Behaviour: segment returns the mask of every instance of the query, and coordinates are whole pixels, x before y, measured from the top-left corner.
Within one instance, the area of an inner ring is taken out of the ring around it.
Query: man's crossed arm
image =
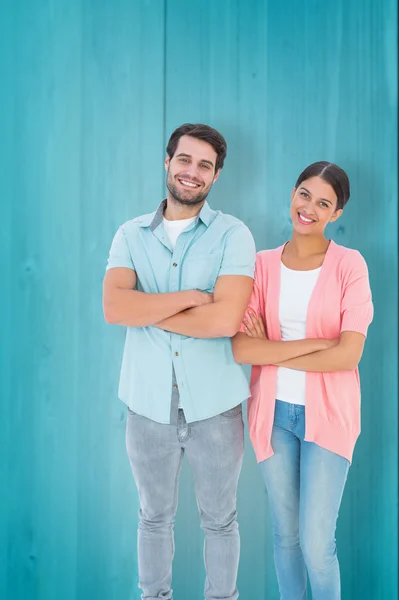
[[[155,294],[149,294],[135,290],[137,280],[135,270],[120,267],[108,270],[104,279],[103,290],[103,307],[105,320],[110,323],[133,327],[156,326],[164,330],[187,336],[201,338],[232,337],[239,329],[252,292],[253,282],[251,277],[239,275],[223,275],[217,279],[213,295],[195,290]]]
[[[212,303],[190,309],[163,320],[155,325],[165,330],[191,337],[202,338],[233,337],[240,328],[243,316],[248,305],[252,291],[253,281],[251,277],[240,275],[223,275],[216,280]]]

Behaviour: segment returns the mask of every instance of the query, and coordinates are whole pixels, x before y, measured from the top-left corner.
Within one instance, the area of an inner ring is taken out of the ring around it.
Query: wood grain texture
[[[288,197],[300,170],[315,160],[334,160],[349,172],[353,194],[342,218],[330,231],[335,241],[360,249],[368,262],[376,312],[362,361],[363,423],[342,505],[337,534],[343,586],[342,600],[392,600],[397,597],[397,391],[398,332],[397,93],[397,7],[393,0],[326,1],[218,0],[192,1],[132,0],[7,0],[0,4],[0,77],[1,191],[0,256],[3,281],[0,361],[0,598],[7,600],[113,600],[138,599],[136,560],[137,495],[124,448],[125,408],[116,398],[124,331],[102,322],[101,285],[110,242],[120,223],[154,209],[165,193],[163,163],[168,135],[180,123],[202,121],[219,128],[229,142],[226,165],[209,198],[211,205],[244,220],[253,232],[258,249],[276,247],[290,236]],[[248,439],[237,501],[243,547],[238,581],[242,598],[278,598],[266,495]],[[201,600],[203,586],[202,539],[190,472],[185,464],[181,477],[174,569],[175,598]]]

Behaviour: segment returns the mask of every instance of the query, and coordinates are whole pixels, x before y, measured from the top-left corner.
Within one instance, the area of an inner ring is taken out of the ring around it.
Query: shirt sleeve
[[[128,245],[125,232],[124,233],[123,227],[120,227],[115,235],[110,249],[108,261],[107,265],[106,270],[119,267],[123,267],[135,270],[133,261]]]
[[[220,270],[218,275],[243,275],[253,278],[254,276],[256,253],[255,245],[252,234],[246,226],[243,224],[233,230],[229,236],[226,245]]]
[[[373,318],[373,306],[367,265],[360,253],[356,252],[353,259],[344,290],[341,305],[341,332],[346,331],[352,331],[360,333],[366,336],[368,328]]]

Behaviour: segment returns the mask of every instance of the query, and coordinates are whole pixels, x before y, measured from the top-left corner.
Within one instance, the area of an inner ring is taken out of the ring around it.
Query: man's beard
[[[199,204],[203,203],[208,195],[212,185],[211,185],[206,189],[199,191],[196,195],[192,195],[192,192],[188,191],[187,197],[177,189],[176,185],[173,181],[172,176],[168,174],[166,184],[169,192],[173,200],[178,203],[182,205],[189,206],[195,206]]]

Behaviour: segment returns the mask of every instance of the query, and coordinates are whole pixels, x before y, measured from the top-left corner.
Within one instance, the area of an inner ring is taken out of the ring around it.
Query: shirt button
[[[179,353],[177,352],[175,352],[175,356],[179,356]]]
[[[173,263],[173,267],[177,267],[177,263]]]
[[[177,386],[179,385],[175,384],[172,386],[176,389],[179,387]]]

